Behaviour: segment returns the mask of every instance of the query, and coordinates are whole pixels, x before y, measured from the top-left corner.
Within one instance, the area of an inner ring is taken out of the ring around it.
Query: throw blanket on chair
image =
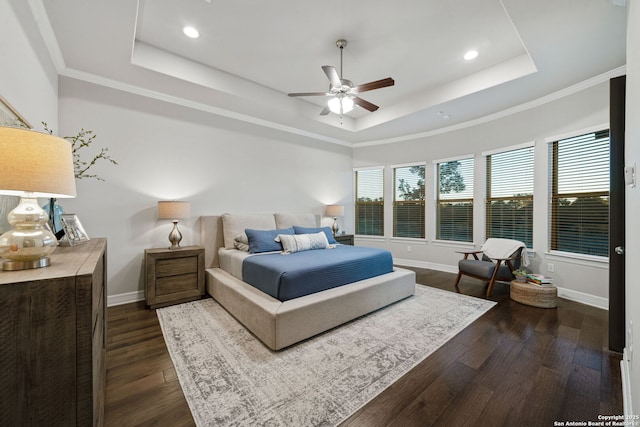
[[[525,267],[529,265],[529,262],[526,249],[526,245],[520,241],[510,239],[496,238],[488,238],[481,248],[481,249],[486,256],[492,259],[503,259],[508,258],[514,254],[518,249],[522,247],[524,248],[521,253],[521,265]]]

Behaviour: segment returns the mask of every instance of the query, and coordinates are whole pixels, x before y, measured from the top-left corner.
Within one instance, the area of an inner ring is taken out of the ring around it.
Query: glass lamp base
[[[45,267],[50,264],[48,257],[56,248],[57,240],[53,234],[43,226],[47,220],[47,215],[39,206],[36,197],[22,196],[17,207],[8,214],[8,222],[15,227],[0,236],[0,257],[9,260],[3,264],[3,270],[16,270]]]
[[[36,260],[21,261],[7,260],[3,262],[2,266],[2,270],[7,271],[14,271],[46,267],[50,265],[50,259],[47,257],[43,257]]]

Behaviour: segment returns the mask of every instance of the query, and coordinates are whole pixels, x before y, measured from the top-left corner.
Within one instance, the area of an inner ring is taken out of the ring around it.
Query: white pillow
[[[249,252],[250,247],[246,233],[242,233],[234,238],[234,244],[236,248],[237,249],[245,252]]]
[[[320,233],[308,234],[288,235],[282,234],[278,236],[282,245],[284,250],[283,253],[288,254],[302,251],[320,249],[325,249],[331,247],[328,242],[325,232],[318,232]]]

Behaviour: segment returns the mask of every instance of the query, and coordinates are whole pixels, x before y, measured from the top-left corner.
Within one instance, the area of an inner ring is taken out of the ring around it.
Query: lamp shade
[[[190,217],[190,203],[185,201],[158,201],[158,219],[169,219],[173,220],[178,219],[184,219]]]
[[[0,194],[20,196],[30,192],[33,197],[63,198],[76,196],[76,191],[73,160],[71,144],[67,141],[61,138],[47,134],[18,128],[0,127]]]
[[[344,206],[340,205],[328,205],[326,209],[326,212],[327,216],[332,217],[342,217],[344,214]]]

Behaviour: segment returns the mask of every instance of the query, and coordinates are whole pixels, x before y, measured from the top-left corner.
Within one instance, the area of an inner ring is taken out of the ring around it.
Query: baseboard
[[[630,369],[626,347],[623,351],[623,357],[620,363],[621,371],[622,388],[623,402],[623,406],[624,414],[629,420],[634,419],[630,417],[634,414],[632,407],[631,384],[630,373]]]
[[[577,302],[588,305],[608,311],[609,307],[609,303],[607,298],[600,297],[585,293],[565,288],[558,287],[558,296],[572,301]]]
[[[603,309],[608,311],[608,299],[565,288],[558,287],[558,296],[565,299]],[[433,263],[424,261],[401,259],[394,258],[394,264],[401,266],[430,269],[440,271],[457,274],[458,270],[457,266]]]
[[[109,296],[107,298],[107,306],[110,307],[139,301],[144,300],[144,291],[142,290],[120,294]]]

